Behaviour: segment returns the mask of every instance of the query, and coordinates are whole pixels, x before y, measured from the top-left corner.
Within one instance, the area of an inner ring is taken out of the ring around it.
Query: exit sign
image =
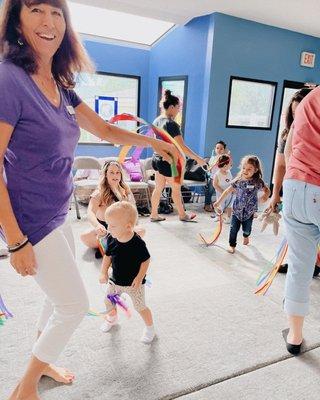
[[[313,68],[315,63],[315,54],[313,53],[306,52],[302,52],[301,54],[300,65],[303,66]]]

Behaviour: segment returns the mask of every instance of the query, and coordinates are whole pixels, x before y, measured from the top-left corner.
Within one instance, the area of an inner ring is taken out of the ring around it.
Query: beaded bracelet
[[[28,237],[25,237],[23,241],[20,243],[16,243],[15,245],[9,246],[8,247],[8,251],[9,253],[13,253],[21,249],[26,246],[29,242],[29,241]]]

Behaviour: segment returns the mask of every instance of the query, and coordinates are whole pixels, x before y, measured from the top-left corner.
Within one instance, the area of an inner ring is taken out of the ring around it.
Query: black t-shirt
[[[167,132],[168,132],[171,137],[174,138],[177,136],[182,135],[180,127],[178,123],[173,120],[168,118],[164,116],[159,116],[154,120],[153,125],[155,125],[155,126],[163,129]],[[156,135],[158,140],[162,138]]]
[[[107,239],[106,255],[111,257],[112,261],[112,266],[113,272],[110,278],[116,285],[123,286],[130,286],[139,272],[142,263],[150,258],[150,255],[145,243],[138,234],[134,233],[134,236],[128,242],[124,243],[120,242],[116,239],[109,235]],[[145,276],[142,283],[145,284]]]

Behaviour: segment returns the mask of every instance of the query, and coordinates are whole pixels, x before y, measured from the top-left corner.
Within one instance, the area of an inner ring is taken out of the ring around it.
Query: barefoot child
[[[107,283],[107,294],[118,294],[127,293],[130,297],[133,303],[134,308],[141,316],[145,323],[145,327],[141,339],[143,343],[151,343],[155,335],[152,316],[150,309],[145,306],[145,276],[149,266],[150,260],[150,255],[144,241],[140,237],[134,230],[138,215],[137,211],[134,205],[126,201],[122,201],[113,204],[107,208],[105,215],[105,219],[108,225],[108,230],[109,234],[107,241],[106,252],[103,258],[100,280],[99,278],[100,283]],[[117,311],[115,307],[107,297],[105,301],[107,314],[101,328],[103,332],[109,331],[113,325],[117,324]],[[109,278],[109,269],[112,263],[112,272]]]
[[[233,254],[235,250],[237,242],[237,235],[241,225],[242,226],[243,236],[243,244],[248,245],[251,232],[254,215],[258,208],[258,191],[261,190],[265,193],[261,198],[261,202],[266,202],[271,192],[262,179],[261,163],[258,157],[252,155],[248,155],[241,160],[240,167],[240,171],[236,179],[232,182],[231,186],[224,191],[220,197],[214,204],[215,207],[220,207],[224,199],[233,192],[236,195],[234,200],[229,239],[229,243],[230,247],[228,251]]]
[[[219,198],[226,189],[230,187],[232,180],[232,175],[230,171],[231,165],[231,158],[228,154],[224,154],[219,156],[217,163],[218,170],[215,174],[213,180],[213,185],[216,191],[217,198]],[[221,211],[226,214],[224,221],[225,223],[230,224],[231,218],[233,197],[233,193],[231,193],[225,197],[220,206]],[[218,221],[218,216],[216,217]]]

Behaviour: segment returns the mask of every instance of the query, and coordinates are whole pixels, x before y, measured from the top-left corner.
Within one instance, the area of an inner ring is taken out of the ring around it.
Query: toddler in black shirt
[[[120,201],[115,203],[108,207],[105,213],[105,219],[108,226],[108,236],[106,246],[106,251],[102,263],[101,275],[99,279],[100,283],[107,283],[107,294],[118,294],[127,293],[132,300],[134,308],[141,316],[145,322],[145,326],[141,340],[144,343],[151,343],[155,336],[151,311],[145,304],[145,277],[150,261],[150,255],[145,243],[138,234],[133,231],[137,221],[138,214],[135,206],[126,201]],[[117,324],[117,312],[116,308],[107,297],[105,301],[107,314],[101,328],[103,332],[109,331],[113,325]],[[109,278],[109,269],[112,264],[112,272]]]

